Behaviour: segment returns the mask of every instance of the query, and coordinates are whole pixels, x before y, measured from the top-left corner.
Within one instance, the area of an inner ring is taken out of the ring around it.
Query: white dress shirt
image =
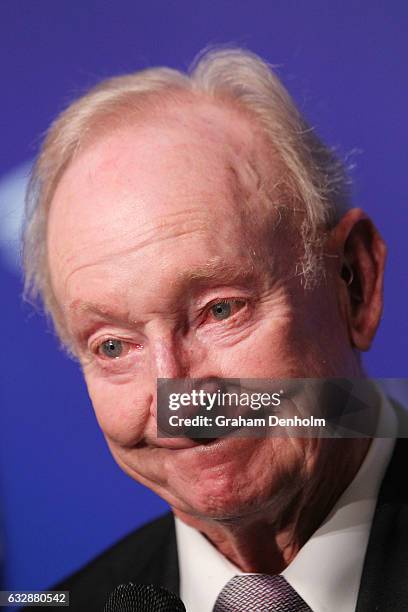
[[[392,406],[383,393],[380,407],[377,432],[385,431],[392,434],[387,438],[373,438],[366,456],[355,477],[322,524],[300,550],[282,574],[314,612],[355,612],[364,559],[379,488],[392,454],[397,433],[397,419]],[[234,576],[243,573],[217,550],[200,532],[176,518],[176,530],[180,575],[180,595],[188,612],[211,612],[218,595],[227,582]]]

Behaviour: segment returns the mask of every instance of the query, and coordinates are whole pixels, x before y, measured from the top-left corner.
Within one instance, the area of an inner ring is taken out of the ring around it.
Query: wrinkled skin
[[[324,279],[306,291],[296,266],[303,254],[297,216],[277,217],[282,195],[278,189],[282,171],[268,144],[250,121],[233,110],[203,102],[178,111],[173,109],[160,125],[150,122],[110,132],[86,147],[64,172],[53,198],[48,229],[48,253],[53,286],[70,342],[79,358],[97,418],[116,462],[131,476],[164,497],[182,519],[202,531],[227,556],[245,571],[281,571],[319,524],[358,469],[369,445],[365,440],[226,439],[207,445],[184,439],[156,439],[156,377],[293,377],[362,376],[357,350],[367,350],[374,335],[381,312],[382,273],[386,249],[372,224],[359,209],[350,210],[327,236],[324,248]],[[355,273],[354,290],[361,292],[363,300],[356,300],[339,273],[345,256]],[[103,351],[107,339],[116,339],[120,355],[112,358]],[[216,318],[214,304],[226,299],[226,318]],[[268,185],[263,185],[259,175],[268,176]]]

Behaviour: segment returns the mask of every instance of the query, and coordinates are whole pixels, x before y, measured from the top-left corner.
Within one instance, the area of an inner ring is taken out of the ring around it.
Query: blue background
[[[31,160],[50,121],[73,98],[103,77],[160,64],[185,69],[199,50],[211,43],[229,43],[247,47],[277,66],[279,74],[309,120],[326,140],[345,156],[353,152],[354,201],[372,215],[389,245],[384,318],[374,346],[365,361],[371,376],[405,377],[408,342],[406,309],[408,245],[407,234],[407,135],[406,128],[408,3],[400,1],[325,1],[264,0],[151,1],[147,4],[135,1],[1,0],[0,5],[1,142],[0,147],[0,177],[7,177],[21,163]],[[43,318],[21,303],[21,277],[6,259],[4,238],[0,259],[1,315],[0,320],[0,490],[5,553],[4,586],[23,589],[43,588],[72,571],[134,527],[166,509],[165,503],[121,473],[111,458],[95,420],[79,369],[61,353]],[[0,224],[5,229],[11,210],[0,207]]]

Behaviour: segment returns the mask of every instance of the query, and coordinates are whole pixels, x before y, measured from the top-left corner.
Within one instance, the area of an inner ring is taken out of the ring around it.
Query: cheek
[[[309,378],[333,375],[337,372],[342,372],[348,356],[349,347],[336,317],[324,319],[318,317],[318,309],[314,303],[310,311],[305,303],[301,316],[295,312],[289,312],[284,316],[268,317],[258,322],[249,335],[233,345],[224,348],[220,346],[214,348],[209,355],[213,363],[217,363],[220,371],[224,377],[267,378]]]
[[[85,376],[88,390],[98,422],[105,436],[119,446],[133,446],[141,440],[150,414],[151,394],[133,382],[113,382]]]
[[[294,332],[294,321],[290,318],[285,318],[274,320],[266,319],[258,323],[251,331],[249,335],[232,345],[226,347],[218,346],[209,349],[207,357],[210,363],[217,364],[217,368],[220,374],[225,377],[266,378],[288,378],[302,376],[303,371],[301,366],[304,362],[304,345],[299,340],[299,335]]]

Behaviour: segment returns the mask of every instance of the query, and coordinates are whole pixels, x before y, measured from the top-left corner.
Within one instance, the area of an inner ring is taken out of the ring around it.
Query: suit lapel
[[[357,604],[356,612],[399,612],[403,610],[408,610],[408,484],[407,480],[408,458],[408,439],[398,438],[396,444],[395,449],[381,487],[375,512],[364,565]],[[398,417],[406,418],[400,414],[401,408],[396,406]]]
[[[179,595],[179,574],[178,559],[174,519],[173,515],[170,514],[164,517],[166,521],[166,532],[161,534],[159,546],[155,547],[154,551],[140,568],[135,579],[138,583],[145,584],[154,584],[165,588]]]

